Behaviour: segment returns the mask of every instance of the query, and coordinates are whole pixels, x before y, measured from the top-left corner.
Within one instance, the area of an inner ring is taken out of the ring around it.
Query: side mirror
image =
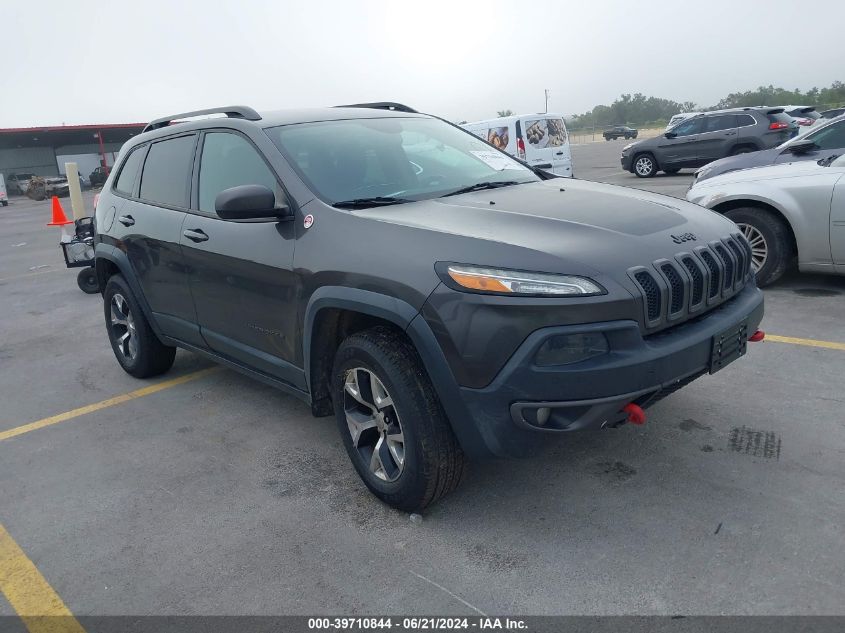
[[[668,131],[664,133],[664,136],[668,139],[676,138],[677,136],[676,132]]]
[[[230,220],[241,220],[275,218],[282,220],[292,219],[293,215],[288,205],[276,206],[274,193],[268,188],[262,185],[241,185],[223,190],[215,197],[215,209],[218,216],[223,219]]]
[[[787,150],[794,154],[799,154],[808,153],[819,149],[815,142],[809,139],[804,139],[791,144]]]

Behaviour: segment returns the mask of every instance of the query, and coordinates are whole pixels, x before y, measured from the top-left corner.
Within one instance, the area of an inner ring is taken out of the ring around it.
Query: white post
[[[76,220],[86,216],[86,212],[82,196],[77,165],[75,162],[65,163],[66,175],[68,182],[70,194],[73,218]]]

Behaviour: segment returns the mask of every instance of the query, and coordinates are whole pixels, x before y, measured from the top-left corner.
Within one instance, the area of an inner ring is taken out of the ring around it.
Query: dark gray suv
[[[178,122],[182,114],[155,121],[123,147],[96,206],[95,260],[108,338],[116,359],[126,372],[141,379],[168,371],[180,346],[305,399],[316,416],[334,415],[349,457],[365,484],[383,501],[406,510],[419,510],[458,486],[467,457],[529,455],[552,435],[645,421],[644,409],[702,375],[717,371],[744,353],[763,316],[763,298],[754,281],[749,244],[730,220],[682,200],[598,183],[556,178],[528,167],[457,126],[397,104],[367,105],[261,114],[242,106],[189,114],[226,113],[227,117]]]
[[[652,177],[659,171],[669,174],[677,173],[681,168],[695,168],[725,157],[774,147],[797,135],[799,125],[781,108],[742,108],[708,112],[686,119],[659,136],[629,144],[623,148],[621,158],[622,167],[642,178]]]

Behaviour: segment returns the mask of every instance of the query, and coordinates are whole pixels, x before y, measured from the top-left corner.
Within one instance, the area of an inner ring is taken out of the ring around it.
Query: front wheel
[[[743,233],[751,246],[752,266],[756,274],[758,286],[766,286],[774,282],[784,274],[790,265],[792,257],[792,238],[785,222],[768,210],[751,207],[730,210],[724,214],[736,223]]]
[[[104,314],[109,339],[116,358],[123,369],[135,378],[147,378],[166,372],[173,364],[175,356],[175,347],[165,346],[158,338],[152,329],[126,280],[120,275],[114,275],[109,279],[104,292]]]
[[[370,491],[387,504],[408,512],[419,511],[458,487],[464,468],[464,456],[451,429],[449,422],[415,349],[402,334],[382,325],[350,336],[341,344],[335,358],[332,380],[333,403],[337,422],[347,452],[357,472]]]
[[[635,175],[641,178],[649,178],[655,175],[657,171],[657,166],[654,157],[650,154],[641,154],[634,158],[634,171]]]

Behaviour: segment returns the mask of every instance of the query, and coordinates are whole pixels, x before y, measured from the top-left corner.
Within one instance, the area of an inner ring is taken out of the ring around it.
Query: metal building
[[[66,162],[76,162],[80,174],[86,177],[99,165],[113,166],[121,146],[131,137],[141,132],[145,124],[141,123],[123,124],[79,125],[21,128],[0,128],[0,173],[7,177],[15,173],[31,173],[44,176],[53,176],[64,174]]]

